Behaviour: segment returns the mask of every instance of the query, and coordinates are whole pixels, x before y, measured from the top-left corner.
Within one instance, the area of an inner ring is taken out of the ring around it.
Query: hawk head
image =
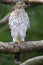
[[[22,6],[22,2],[17,2],[16,5],[17,8],[21,8]]]
[[[15,6],[15,8],[19,8],[18,9],[26,5],[24,4],[26,3],[21,2],[17,2]]]

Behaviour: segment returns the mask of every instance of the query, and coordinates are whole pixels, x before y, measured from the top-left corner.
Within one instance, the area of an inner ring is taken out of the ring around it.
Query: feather
[[[9,19],[9,26],[11,30],[11,35],[12,37],[14,42],[16,42],[17,38],[19,37],[21,41],[24,41],[25,39],[26,33],[28,28],[30,28],[30,24],[28,15],[24,9],[25,8],[20,7],[20,9],[18,6],[18,9],[16,4],[16,9],[15,7],[14,11],[11,12]],[[20,5],[19,4],[19,6],[20,6]]]

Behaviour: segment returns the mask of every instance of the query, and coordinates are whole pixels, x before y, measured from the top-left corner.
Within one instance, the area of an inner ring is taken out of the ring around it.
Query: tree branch
[[[36,4],[40,3],[43,3],[43,0],[24,0],[25,2],[32,3],[38,3]]]
[[[7,4],[14,4],[18,1],[27,2],[28,4],[31,3],[38,3],[36,4],[41,3],[43,3],[43,0],[0,0],[0,3]]]
[[[5,17],[0,20],[0,24],[4,24],[2,23],[7,22],[10,15],[10,13],[8,13]]]
[[[13,6],[8,14],[0,20],[0,24],[4,24],[2,23],[7,22],[11,13],[12,10],[13,12],[14,7],[15,6]]]
[[[35,41],[23,42],[18,45],[17,43],[11,42],[0,42],[0,52],[13,53],[20,51],[28,51],[26,50],[30,51],[29,50],[33,51],[31,50],[35,51],[38,50],[36,51],[43,49],[43,40],[39,41]]]
[[[0,3],[7,4],[15,4],[16,2],[16,0],[0,0]]]
[[[42,65],[43,61],[43,56],[37,56],[39,57],[35,57],[27,60],[21,64],[19,65],[38,65],[36,64]]]

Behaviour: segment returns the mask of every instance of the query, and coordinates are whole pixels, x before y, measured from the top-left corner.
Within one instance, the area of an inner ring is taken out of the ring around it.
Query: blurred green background
[[[30,21],[30,29],[27,30],[27,34],[25,39],[26,41],[37,40],[43,40],[43,5],[37,5],[39,6],[28,7],[25,9],[28,14]],[[1,25],[0,26],[0,41],[4,42],[8,42],[12,41],[12,39],[10,35],[10,30],[8,24],[8,22],[5,23]],[[14,54],[8,54],[2,53],[4,54],[0,53],[0,65],[16,65],[13,60],[14,58]],[[29,58],[36,56],[43,55],[43,52],[39,51],[38,52],[34,52],[28,51],[30,52],[26,52],[22,53],[21,60],[22,62]],[[8,5],[0,4],[0,19],[1,19],[9,12],[10,12],[11,9],[13,5]]]

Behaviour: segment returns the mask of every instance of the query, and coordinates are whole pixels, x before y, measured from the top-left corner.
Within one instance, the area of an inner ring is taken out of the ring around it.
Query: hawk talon
[[[22,42],[20,40],[16,40],[16,42],[18,45]]]

